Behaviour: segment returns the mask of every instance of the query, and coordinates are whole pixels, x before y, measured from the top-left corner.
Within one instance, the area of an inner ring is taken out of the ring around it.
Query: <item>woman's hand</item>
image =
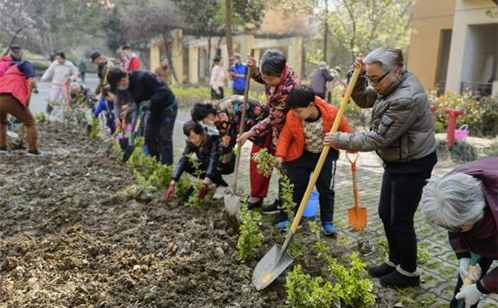
[[[326,133],[324,139],[324,145],[334,147],[336,147],[335,143],[336,133]]]
[[[361,53],[360,55],[357,56],[353,64],[353,66],[355,69],[358,68],[361,70],[361,75],[363,75],[367,72],[366,71],[365,65],[363,61],[363,57]]]
[[[247,63],[248,68],[252,69],[256,68],[257,64],[255,59],[249,54],[247,54],[247,60],[246,65]]]
[[[248,139],[254,136],[254,134],[250,131],[248,131],[244,133],[237,138],[236,142],[240,144],[240,146],[243,146],[247,139]]]

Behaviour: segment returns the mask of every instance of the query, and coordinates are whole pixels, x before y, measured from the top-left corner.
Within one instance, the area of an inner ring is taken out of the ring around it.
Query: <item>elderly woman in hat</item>
[[[388,287],[414,287],[420,285],[420,278],[417,272],[417,240],[414,228],[414,215],[419,203],[424,185],[437,161],[435,136],[432,116],[429,109],[430,105],[425,91],[417,78],[403,68],[403,58],[400,50],[383,47],[373,51],[364,58],[358,57],[353,65],[362,71],[352,95],[355,103],[363,108],[372,108],[372,119],[369,132],[326,134],[325,143],[338,149],[358,151],[376,151],[385,164],[379,203],[379,215],[382,220],[389,247],[388,259],[383,263],[368,270],[371,276],[380,278],[381,285]]]
[[[498,266],[488,272],[493,261],[498,259],[498,157],[489,157],[472,162],[462,166],[442,178],[429,182],[424,189],[421,203],[423,207],[422,216],[428,222],[448,230],[449,241],[459,260],[459,272],[455,292],[455,296],[451,302],[450,307],[455,308],[459,300],[464,300],[467,307],[477,308],[478,301],[483,294],[498,293]],[[481,257],[474,273],[468,271],[470,252],[474,252]],[[469,278],[474,283],[461,289],[463,278]]]

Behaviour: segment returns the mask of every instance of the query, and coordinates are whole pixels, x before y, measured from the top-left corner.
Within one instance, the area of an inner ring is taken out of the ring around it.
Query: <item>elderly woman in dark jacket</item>
[[[450,307],[455,308],[459,300],[463,299],[467,307],[476,308],[479,300],[483,294],[498,293],[498,266],[488,272],[493,261],[498,259],[498,157],[487,157],[459,167],[449,174],[439,179],[431,181],[424,189],[422,197],[422,217],[429,223],[440,226],[448,230],[449,241],[459,260],[459,271],[457,284],[455,290],[455,297],[451,302]],[[475,273],[470,273],[468,269],[470,258],[470,252],[477,253],[481,257]],[[462,278],[468,278],[474,282],[461,290],[462,284]]]
[[[401,51],[390,48],[380,48],[373,51],[364,58],[358,57],[353,65],[362,71],[352,95],[356,104],[363,108],[372,108],[372,119],[369,132],[326,134],[325,143],[339,149],[359,151],[376,151],[385,164],[379,204],[379,215],[383,223],[389,247],[389,257],[383,264],[369,269],[370,275],[381,278],[380,282],[383,286],[401,288],[419,286],[420,278],[417,272],[417,243],[413,218],[421,197],[422,190],[437,161],[435,136],[432,117],[429,109],[430,105],[425,91],[416,77],[403,69],[403,60]]]

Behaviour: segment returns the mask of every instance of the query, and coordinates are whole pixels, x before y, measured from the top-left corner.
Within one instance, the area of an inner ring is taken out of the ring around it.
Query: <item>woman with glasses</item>
[[[388,259],[383,263],[368,270],[371,276],[380,278],[381,285],[388,287],[406,288],[420,286],[420,277],[417,271],[417,242],[413,218],[421,197],[422,190],[437,161],[435,135],[432,116],[429,109],[430,105],[425,91],[416,77],[404,69],[401,50],[383,47],[373,51],[364,58],[358,57],[353,66],[362,70],[352,96],[356,104],[363,108],[372,108],[372,116],[370,131],[353,133],[337,133],[325,135],[325,144],[341,149],[357,151],[376,151],[385,164],[379,204],[379,215],[382,220],[389,247]]]
[[[498,157],[488,157],[462,166],[442,178],[430,181],[424,189],[422,197],[422,217],[431,224],[443,227],[448,230],[450,243],[459,261],[458,279],[453,298],[450,305],[451,308],[456,308],[459,300],[464,300],[467,307],[477,308],[478,301],[483,294],[498,293],[498,266],[488,272],[493,261],[498,259]],[[470,251],[481,256],[475,272],[469,272]],[[473,283],[461,290],[463,278],[471,279]]]

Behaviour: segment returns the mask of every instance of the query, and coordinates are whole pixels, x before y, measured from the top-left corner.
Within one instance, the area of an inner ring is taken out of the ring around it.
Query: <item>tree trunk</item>
[[[6,56],[9,52],[10,48],[15,41],[17,37],[22,30],[22,28],[19,28],[15,33],[10,42],[7,46],[7,48],[4,53],[3,56]]]
[[[211,53],[212,41],[212,37],[210,36],[208,36],[208,45],[207,56],[207,60],[205,66],[205,80],[209,80],[211,71],[210,73],[211,67],[210,65],[211,61]]]
[[[181,85],[176,75],[174,68],[172,56],[172,43],[171,34],[172,33],[168,32],[167,33],[163,33],[162,37],[163,35],[164,48],[166,56],[169,62],[169,67],[170,77],[172,77],[177,84],[181,86]]]
[[[328,36],[328,0],[325,0],[324,21],[324,35],[323,54],[323,61],[326,62],[327,62],[327,54]]]
[[[232,0],[225,0],[226,8],[226,20],[225,18],[226,26],[226,35],[227,49],[229,58],[233,56],[234,52],[233,48],[232,35]]]

